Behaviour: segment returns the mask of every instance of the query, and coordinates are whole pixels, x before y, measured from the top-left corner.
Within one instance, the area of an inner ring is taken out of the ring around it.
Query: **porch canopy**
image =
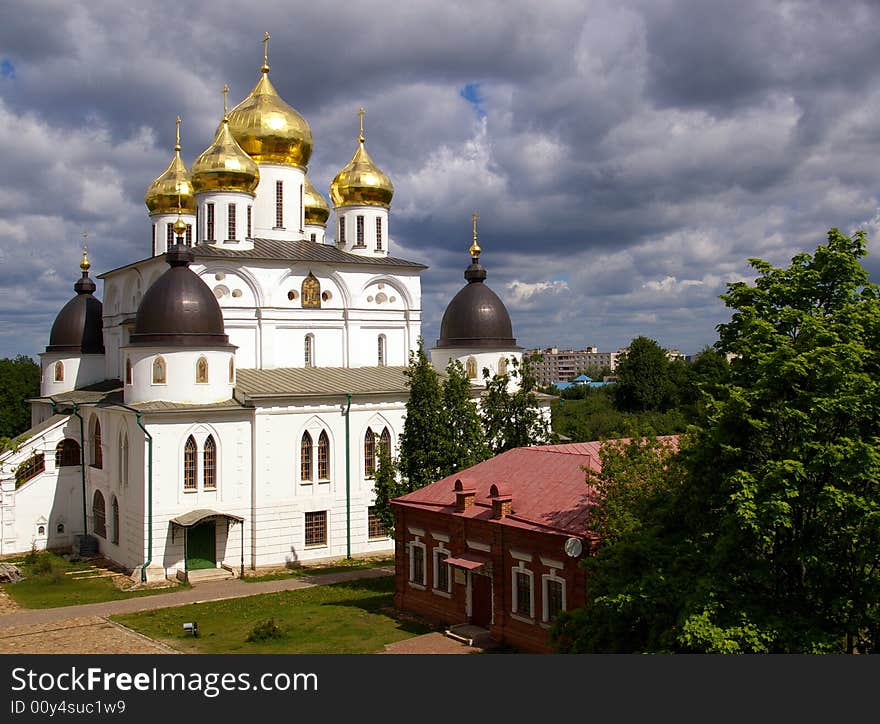
[[[237,523],[241,525],[241,545],[240,578],[244,578],[244,518],[233,514],[220,512],[208,509],[198,509],[183,514],[171,519],[170,523],[174,526],[184,529],[184,532],[204,522],[220,520],[225,520],[227,524],[227,530],[230,523]],[[184,564],[186,567],[187,553],[187,538],[185,534],[184,541]],[[172,526],[172,542],[174,538]]]
[[[491,558],[487,556],[469,553],[465,553],[457,557],[449,557],[444,560],[450,566],[461,568],[467,570],[473,570],[479,568],[489,562]]]

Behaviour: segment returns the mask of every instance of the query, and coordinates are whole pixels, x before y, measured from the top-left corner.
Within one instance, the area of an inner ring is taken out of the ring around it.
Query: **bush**
[[[274,639],[284,639],[286,635],[282,628],[281,629],[273,618],[258,622],[252,629],[246,640],[248,642],[261,642]]]
[[[60,572],[52,554],[45,551],[37,553],[33,562],[29,564],[33,575],[46,575],[60,573]]]

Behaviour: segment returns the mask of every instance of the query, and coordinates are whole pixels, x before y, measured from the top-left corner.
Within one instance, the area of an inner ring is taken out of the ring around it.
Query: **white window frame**
[[[549,624],[549,608],[548,581],[552,581],[561,583],[562,591],[562,603],[561,612],[567,611],[567,601],[566,580],[558,575],[555,569],[551,569],[551,573],[542,575],[542,621]]]
[[[448,557],[451,557],[451,552],[441,544],[441,545],[434,547],[432,552],[433,566],[432,590],[435,594],[447,597],[451,597],[452,583],[452,576],[448,564],[444,564],[439,561],[439,554],[443,554]],[[437,587],[438,578],[441,565],[447,565],[447,585],[445,589],[441,589]]]
[[[426,545],[417,536],[416,539],[410,542],[408,551],[409,563],[408,582],[410,586],[422,590],[426,590],[427,584],[426,578],[427,572]],[[414,555],[413,550],[418,547],[421,551],[423,564],[422,569],[422,578],[421,582],[415,581],[415,574]]]
[[[530,623],[534,623],[535,592],[533,571],[525,567],[526,566],[521,560],[517,566],[512,567],[511,572],[511,591],[512,595],[511,608],[512,616],[518,620]],[[527,575],[530,581],[530,609],[527,614],[518,610],[518,579],[517,574],[521,573]]]

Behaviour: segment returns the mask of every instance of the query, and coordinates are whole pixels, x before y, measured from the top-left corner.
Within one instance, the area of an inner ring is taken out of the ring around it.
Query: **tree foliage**
[[[29,428],[31,420],[30,409],[25,400],[39,395],[40,375],[40,368],[30,357],[19,355],[12,359],[0,359],[0,438],[13,438]]]
[[[377,447],[377,468],[374,476],[375,506],[376,514],[389,535],[393,535],[395,526],[394,515],[390,504],[391,500],[410,491],[404,490],[396,470],[390,451],[386,446],[379,443]]]
[[[446,376],[442,384],[442,401],[445,432],[443,448],[442,476],[446,476],[482,461],[489,457],[491,453],[488,446],[477,406],[473,399],[470,381],[461,362],[453,359],[449,363],[446,369]]]
[[[614,389],[617,409],[628,412],[655,411],[665,411],[675,404],[675,388],[670,376],[670,365],[665,352],[656,341],[640,336],[632,341],[628,351],[620,360],[616,368],[617,382]]]
[[[880,291],[860,264],[867,251],[863,232],[850,238],[833,228],[813,254],[798,254],[787,268],[776,268],[761,259],[750,260],[759,275],[754,283],[732,283],[722,298],[732,311],[731,321],[720,326],[719,352],[734,354],[729,381],[705,388],[710,397],[703,426],[696,429],[656,486],[627,485],[625,466],[611,466],[607,472],[626,493],[611,492],[611,500],[635,496],[633,524],[622,525],[591,563],[591,596],[585,611],[565,617],[558,630],[560,645],[571,650],[616,651],[794,652],[874,652],[880,649],[880,408]]]

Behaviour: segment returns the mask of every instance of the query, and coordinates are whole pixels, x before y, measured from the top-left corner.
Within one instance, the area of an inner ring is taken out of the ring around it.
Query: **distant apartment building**
[[[529,350],[527,354],[534,357],[539,356],[534,365],[534,371],[538,384],[544,386],[557,382],[571,382],[579,375],[587,371],[606,367],[613,372],[617,364],[619,352],[599,352],[597,347],[589,347],[579,350],[560,350],[556,347]]]

